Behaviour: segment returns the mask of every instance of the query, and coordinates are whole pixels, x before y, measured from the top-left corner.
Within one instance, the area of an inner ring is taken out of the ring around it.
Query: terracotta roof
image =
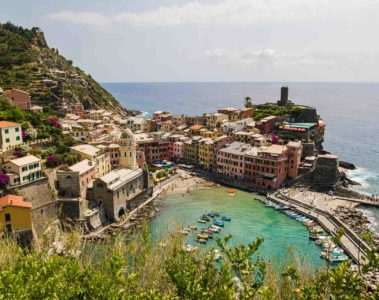
[[[10,92],[15,91],[19,92],[29,95],[31,94],[27,92],[19,89],[13,88],[12,89],[5,92],[5,94],[9,94]]]
[[[198,130],[202,128],[202,125],[198,124],[196,124],[192,126],[191,125],[190,130]]]
[[[0,211],[4,209],[5,207],[10,206],[23,207],[27,208],[31,208],[32,207],[32,203],[23,201],[23,197],[15,195],[8,195],[1,198],[0,199]]]
[[[20,124],[18,124],[13,122],[5,121],[0,121],[0,128],[9,127],[16,126]]]

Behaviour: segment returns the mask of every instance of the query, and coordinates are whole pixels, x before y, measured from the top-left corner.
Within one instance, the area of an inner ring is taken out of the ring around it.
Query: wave
[[[379,194],[379,174],[361,167],[358,167],[358,168],[354,170],[350,170],[347,172],[347,176],[354,181],[358,182],[361,186],[354,186],[355,189],[362,192],[372,195],[373,194]]]
[[[371,225],[370,226],[370,230],[375,233],[379,233],[379,210],[378,208],[370,207],[358,207],[357,209],[361,211],[367,218]]]

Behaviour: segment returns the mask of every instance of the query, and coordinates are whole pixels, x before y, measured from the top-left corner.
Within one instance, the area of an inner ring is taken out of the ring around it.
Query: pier
[[[281,203],[288,206],[292,209],[316,221],[327,231],[333,236],[335,236],[341,226],[345,231],[340,241],[341,246],[350,257],[359,265],[366,261],[365,251],[371,250],[369,246],[356,234],[345,224],[328,212],[302,202],[291,197],[289,197],[279,192],[268,196],[269,199],[275,202]]]

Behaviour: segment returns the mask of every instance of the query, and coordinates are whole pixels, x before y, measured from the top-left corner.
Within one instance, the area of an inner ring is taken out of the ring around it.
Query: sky
[[[0,0],[0,22],[8,21],[27,27],[38,26],[43,30],[50,47],[58,48],[60,53],[101,82],[221,82],[284,81],[379,81],[379,0],[176,0]]]

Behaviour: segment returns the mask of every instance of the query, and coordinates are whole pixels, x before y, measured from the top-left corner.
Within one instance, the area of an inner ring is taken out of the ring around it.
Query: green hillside
[[[102,108],[123,114],[132,115],[136,113],[135,111],[125,110],[114,97],[96,82],[91,76],[86,74],[78,67],[74,66],[72,61],[67,59],[60,55],[57,49],[49,48],[45,39],[43,32],[38,28],[27,29],[8,23],[0,24],[0,87],[4,90],[14,88],[18,88],[29,92],[32,96],[32,100],[35,104],[57,110],[64,104],[74,103],[80,101],[86,109],[97,109]]]

